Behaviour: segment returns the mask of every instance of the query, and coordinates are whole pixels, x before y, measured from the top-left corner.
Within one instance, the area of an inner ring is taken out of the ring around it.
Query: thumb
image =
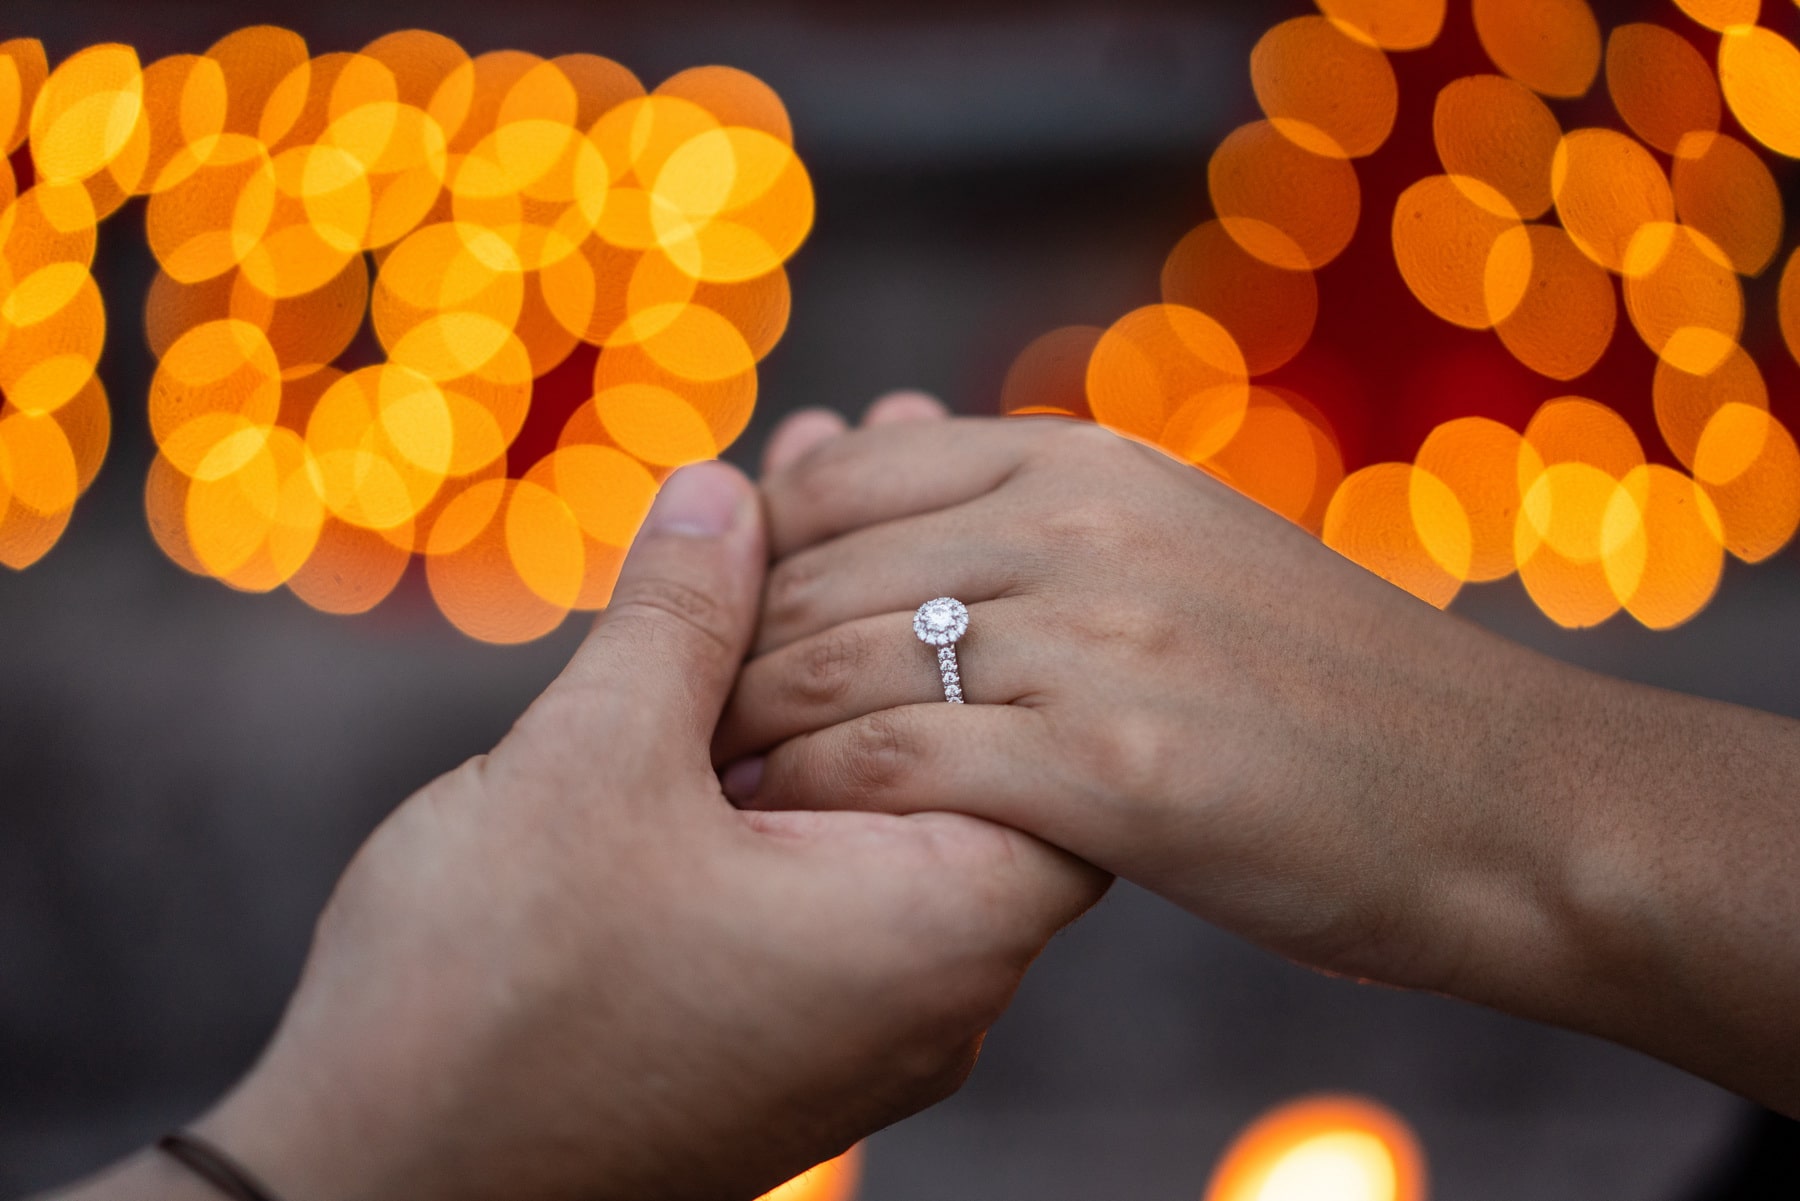
[[[691,740],[704,753],[748,649],[756,621],[766,562],[761,503],[753,485],[734,467],[711,461],[683,467],[664,483],[624,563],[610,603],[552,691],[575,690],[620,702],[654,728],[656,738]]]

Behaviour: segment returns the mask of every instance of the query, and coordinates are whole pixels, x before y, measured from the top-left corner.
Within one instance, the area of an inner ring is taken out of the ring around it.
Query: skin
[[[412,1197],[446,1201],[666,1201],[750,1198],[955,1090],[971,1066],[980,1040],[1047,939],[1099,897],[1105,876],[1015,830],[960,815],[741,812],[726,802],[708,755],[717,719],[752,637],[767,555],[761,508],[747,479],[720,464],[682,470],[666,485],[624,570],[613,603],[562,675],[494,750],[433,783],[402,805],[357,854],[324,914],[299,988],[267,1054],[237,1089],[194,1126],[286,1197],[316,1201]],[[60,1197],[216,1200],[206,1184],[149,1152]],[[843,429],[816,417],[783,435],[788,454]]]
[[[1029,832],[1276,951],[1330,972],[1448,994],[1638,1047],[1792,1116],[1800,1110],[1800,856],[1800,722],[1592,675],[1532,653],[1415,600],[1194,468],[1093,427],[1052,419],[904,423],[815,443],[764,485],[775,557],[762,622],[714,748],[732,798],[755,809],[970,813]],[[972,627],[959,647],[969,705],[944,705],[933,656],[909,628],[915,606],[945,593],[970,603]]]

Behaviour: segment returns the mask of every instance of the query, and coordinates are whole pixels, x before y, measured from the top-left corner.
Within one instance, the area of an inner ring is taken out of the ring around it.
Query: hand
[[[1800,722],[1596,676],[1537,656],[1412,599],[1201,472],[1099,429],[1047,418],[869,429],[817,446],[765,485],[776,556],[762,625],[715,744],[731,795],[758,808],[965,811],[1030,832],[1271,948],[1328,970],[1447,993],[1635,1046],[1800,1117],[1800,954],[1794,794],[1800,786]],[[943,704],[933,658],[909,628],[913,606],[944,593],[971,603],[972,627],[960,647],[968,705]]]
[[[1327,550],[1305,533],[1189,466],[1099,429],[1048,418],[908,425],[856,433],[817,447],[765,485],[776,557],[763,622],[714,749],[729,770],[726,790],[760,808],[966,811],[1031,832],[1262,944],[1326,969],[1506,1003],[1525,990],[1513,971],[1550,973],[1570,949],[1553,899],[1573,814],[1551,781],[1566,719],[1587,680],[1431,609]],[[914,606],[944,593],[971,604],[972,628],[960,647],[968,706],[944,705],[931,654],[909,628]]]
[[[1520,672],[1509,649],[1437,614],[1320,547],[1311,537],[1189,466],[1095,428],[1048,419],[919,424],[859,433],[820,446],[765,485],[777,558],[755,652],[729,705],[716,750],[725,762],[768,750],[767,763],[731,772],[727,787],[738,792],[760,766],[757,807],[968,811],[1030,831],[1237,931],[1311,964],[1408,983],[1439,985],[1452,966],[1421,930],[1394,926],[1436,882],[1420,874],[1439,826],[1428,810],[1449,796],[1469,805],[1467,781],[1488,778],[1514,712],[1470,691],[1468,679]],[[909,628],[914,606],[943,593],[970,603],[972,626],[959,651],[971,705],[945,706],[931,655]]]
[[[316,1201],[359,1199],[716,1199],[752,1197],[956,1089],[973,1060],[979,1039],[1048,937],[1097,898],[1099,873],[1026,836],[964,816],[740,813],[723,799],[707,746],[751,636],[766,554],[758,502],[747,481],[722,465],[682,470],[666,485],[624,570],[613,603],[567,669],[494,751],[430,785],[393,814],[355,858],[322,919],[300,988],[268,1053],[242,1086],[198,1127],[285,1196]],[[134,1172],[177,1189],[172,1169],[144,1160],[82,1197],[178,1195],[119,1184]]]

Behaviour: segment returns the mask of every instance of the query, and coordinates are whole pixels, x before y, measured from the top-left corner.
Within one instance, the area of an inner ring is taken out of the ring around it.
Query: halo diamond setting
[[[916,612],[913,622],[914,631],[921,641],[936,647],[948,647],[955,643],[968,631],[969,611],[963,603],[951,597],[941,597],[927,602]]]

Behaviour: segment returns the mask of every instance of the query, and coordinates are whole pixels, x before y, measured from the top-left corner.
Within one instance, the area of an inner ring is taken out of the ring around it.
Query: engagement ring
[[[939,666],[946,702],[953,704],[964,704],[955,644],[968,631],[969,611],[963,603],[951,597],[940,597],[927,602],[917,610],[913,623],[915,633],[922,642],[937,648]]]

